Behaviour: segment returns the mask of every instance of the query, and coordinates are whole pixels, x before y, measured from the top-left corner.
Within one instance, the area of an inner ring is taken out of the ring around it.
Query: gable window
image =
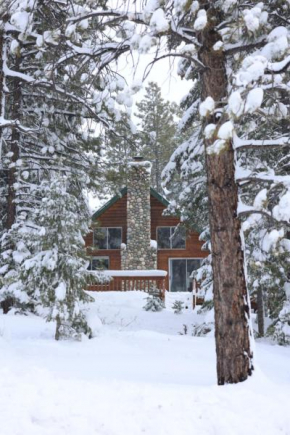
[[[99,249],[119,249],[121,248],[122,236],[122,228],[120,227],[99,227],[101,228],[96,228],[94,231],[94,246],[95,246]]]
[[[184,227],[158,227],[157,230],[157,237],[158,249],[185,249],[186,247],[186,232]]]
[[[109,257],[105,256],[95,256],[97,257],[92,257],[90,260],[89,270],[95,271],[100,270],[108,270],[109,268]]]

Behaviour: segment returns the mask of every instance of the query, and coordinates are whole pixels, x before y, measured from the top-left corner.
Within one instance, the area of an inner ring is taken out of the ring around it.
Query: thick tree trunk
[[[1,53],[0,62],[0,103],[1,101],[0,108],[0,116],[2,117],[4,116],[2,103],[3,101],[3,97],[4,79],[3,66],[3,62],[4,38],[4,32],[2,28],[0,31],[0,55]],[[0,134],[2,134],[2,128],[0,131]]]
[[[237,214],[238,193],[235,181],[235,174],[234,153],[231,141],[227,144],[227,148],[218,154],[208,154],[207,150],[213,143],[216,138],[205,141],[207,176],[207,184],[209,200],[210,225],[214,289],[215,330],[218,384],[235,383],[243,381],[252,373],[252,354],[250,346],[249,310],[244,268],[244,261],[240,229],[240,224]],[[207,9],[208,25],[198,36],[199,41],[202,45],[199,55],[200,59],[207,68],[201,75],[202,95],[202,100],[209,96],[213,98],[217,107],[221,106],[221,102],[226,98],[228,84],[226,72],[226,64],[223,52],[211,49],[220,38],[215,28],[221,19],[217,10]],[[221,119],[215,114],[206,120],[206,124],[213,123],[217,125],[222,123],[227,119]]]

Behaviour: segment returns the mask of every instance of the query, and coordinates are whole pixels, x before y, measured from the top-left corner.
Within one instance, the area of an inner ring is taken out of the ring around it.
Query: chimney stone
[[[121,252],[121,261],[123,270],[145,270],[157,268],[157,255],[155,247],[151,245],[151,221],[150,198],[151,162],[144,161],[142,157],[135,157],[133,162],[129,162],[128,169],[127,198],[127,242],[126,247],[123,246]]]

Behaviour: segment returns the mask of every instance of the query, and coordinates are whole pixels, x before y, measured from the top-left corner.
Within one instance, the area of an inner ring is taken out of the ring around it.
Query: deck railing
[[[165,283],[166,271],[156,270],[132,271],[116,271],[111,270],[103,272],[103,276],[108,280],[100,283],[100,275],[98,272],[98,282],[91,284],[88,288],[88,290],[93,291],[133,291],[140,290],[152,295],[154,295],[164,299],[166,290]]]

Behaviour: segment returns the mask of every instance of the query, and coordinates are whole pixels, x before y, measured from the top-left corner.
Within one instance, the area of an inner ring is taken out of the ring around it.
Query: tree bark
[[[60,330],[61,324],[60,317],[61,316],[57,315],[56,320],[56,324],[55,339],[57,342],[60,338]]]
[[[16,174],[16,170],[15,166],[13,166],[8,168],[8,188],[7,211],[7,229],[10,229],[15,222],[16,218],[16,194],[14,185],[17,180]],[[21,89],[20,84],[21,82],[16,76],[13,81],[12,101],[11,110],[11,119],[15,120],[20,118],[21,96]],[[19,145],[20,135],[18,130],[14,128],[11,134],[10,150],[13,154],[12,158],[12,162],[14,165],[19,158]],[[14,69],[18,72],[20,70],[21,58],[17,56]]]
[[[263,337],[264,335],[264,307],[263,294],[263,290],[259,285],[257,292],[257,313],[258,327],[258,331],[259,337]]]
[[[17,178],[15,164],[19,157],[19,138],[20,140],[19,132],[14,128],[11,133],[10,144],[10,151],[14,153],[11,160],[12,166],[8,166],[7,175],[7,190],[6,213],[6,222],[4,222],[4,226],[9,230],[15,222],[16,218],[16,194],[14,185]],[[10,111],[9,114],[9,118],[13,120],[19,119],[20,115],[21,95],[20,80],[16,76],[13,80]],[[5,315],[14,304],[14,299],[11,297],[8,297],[0,303]],[[14,69],[19,72],[21,62],[21,58],[17,56]],[[1,71],[2,74],[1,79],[1,83],[3,87],[3,57],[1,57],[2,66]],[[3,44],[4,37],[2,41]],[[1,53],[3,53],[2,49]],[[12,250],[13,246],[11,246]]]
[[[240,222],[237,216],[238,190],[235,181],[235,174],[234,153],[231,140],[228,141],[227,148],[218,154],[208,154],[206,149],[214,143],[216,138],[204,141],[205,145],[208,195],[209,199],[209,206],[214,292],[215,326],[215,332],[217,363],[217,372],[218,384],[237,383],[246,380],[253,370],[250,342],[249,316],[250,314],[244,268],[244,261]],[[201,75],[202,97],[203,101],[209,96],[213,98],[217,107],[221,107],[227,96],[228,79],[226,73],[226,60],[222,51],[213,50],[213,45],[221,39],[215,27],[222,19],[218,10],[205,6],[207,10],[208,24],[198,35],[199,41],[202,45],[198,56],[207,69]],[[224,114],[222,119],[216,114],[206,118],[205,125],[212,123],[219,125],[225,121]]]

